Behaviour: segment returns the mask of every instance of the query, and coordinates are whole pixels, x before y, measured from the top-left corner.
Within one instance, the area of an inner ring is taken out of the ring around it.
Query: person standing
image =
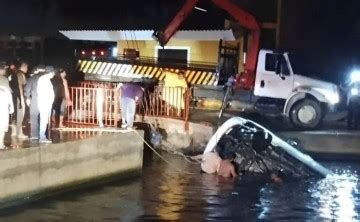
[[[71,102],[70,95],[68,85],[68,83],[66,79],[66,72],[64,69],[60,69],[52,80],[52,82],[54,89],[55,97],[53,105],[53,112],[52,116],[54,121],[52,122],[56,122],[56,118],[54,117],[58,116],[59,118],[59,127],[62,128],[65,126],[63,124],[64,120],[64,116],[66,107],[72,105],[72,100]]]
[[[53,142],[46,137],[46,132],[48,128],[49,120],[51,116],[51,111],[55,96],[54,91],[53,84],[52,86],[51,80],[55,75],[55,71],[53,67],[51,66],[47,66],[45,74],[41,75],[38,80],[37,83],[37,87],[38,107],[40,115],[40,126],[39,139],[39,143],[51,143]]]
[[[14,112],[14,108],[12,98],[11,91],[8,80],[5,76],[5,64],[0,64],[0,101],[2,101],[2,105],[0,107],[0,150],[5,149],[4,141],[5,135],[5,134],[8,130],[9,124],[9,115],[13,113]]]
[[[26,74],[28,70],[28,65],[26,62],[22,62],[21,61],[19,70],[17,70],[16,74],[16,78],[18,83],[19,93],[17,97],[15,98],[13,102],[16,103],[16,111],[15,109],[16,115],[16,128],[13,124],[12,127],[12,136],[16,136],[18,138],[22,139],[26,139],[29,137],[23,134],[23,132],[22,127],[25,114],[25,106],[24,91],[24,87],[26,83]]]
[[[29,78],[25,86],[24,93],[26,100],[26,105],[29,106],[30,116],[30,124],[31,128],[30,137],[31,140],[38,140],[39,138],[39,116],[40,114],[38,106],[38,97],[37,86],[39,78],[45,73],[45,66],[39,66],[35,69],[34,70],[33,75]]]
[[[17,76],[18,61],[14,60],[8,63],[8,68],[6,71],[6,75],[8,79],[13,101],[14,109],[15,110],[11,117],[11,121],[12,129],[11,136],[16,136],[16,132],[15,127],[17,119],[17,112],[18,108],[22,108],[21,105],[22,104],[17,102],[21,100],[20,95],[20,91],[19,82]]]
[[[228,78],[226,83],[225,86],[226,87],[225,90],[229,90],[229,94],[232,95],[234,94],[234,88],[236,80],[235,75],[234,73],[233,75],[232,75]]]
[[[103,119],[104,101],[105,103],[106,94],[105,85],[103,84],[97,84],[96,89],[95,87],[96,97],[96,115],[98,124],[100,128],[103,128],[104,126]]]
[[[121,128],[132,128],[135,116],[137,102],[139,101],[143,94],[143,88],[136,84],[130,83],[127,83],[123,84],[119,84],[116,89],[121,89],[121,94],[120,103],[122,122]]]

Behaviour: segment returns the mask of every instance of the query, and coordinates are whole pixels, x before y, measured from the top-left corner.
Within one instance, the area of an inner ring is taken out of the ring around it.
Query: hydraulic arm
[[[240,25],[247,29],[251,30],[252,37],[251,46],[248,51],[245,66],[245,71],[240,77],[237,81],[237,88],[252,89],[254,84],[255,78],[257,59],[259,49],[261,29],[259,24],[254,16],[242,9],[237,5],[230,0],[210,0],[218,7],[224,10],[230,14]],[[179,29],[182,24],[196,6],[200,0],[186,0],[185,3],[177,14],[169,24],[163,31],[158,31],[154,33],[154,36],[160,44],[161,46],[165,46],[171,38]]]

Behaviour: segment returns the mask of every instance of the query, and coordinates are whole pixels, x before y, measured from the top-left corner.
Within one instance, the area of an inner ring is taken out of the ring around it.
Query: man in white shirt
[[[38,106],[40,113],[40,134],[39,143],[51,143],[53,142],[46,137],[46,132],[49,121],[51,114],[52,105],[54,101],[54,96],[55,98],[53,86],[51,82],[51,80],[54,76],[55,75],[55,71],[53,67],[49,66],[47,67],[46,68],[46,73],[39,78],[38,81],[37,86]]]
[[[5,64],[1,63],[3,64],[0,64],[0,100],[2,103],[0,107],[0,150],[5,149],[4,141],[5,135],[5,134],[8,130],[9,122],[9,114],[12,114],[14,111],[14,107],[12,99],[11,91],[8,80],[5,76]]]

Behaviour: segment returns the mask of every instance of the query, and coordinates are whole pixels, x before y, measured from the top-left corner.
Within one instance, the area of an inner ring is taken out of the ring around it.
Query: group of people
[[[66,78],[66,72],[63,68],[56,71],[52,66],[44,66],[40,65],[34,68],[32,72],[28,75],[28,63],[14,61],[8,64],[4,63],[0,63],[0,98],[4,105],[0,107],[0,149],[5,149],[4,141],[5,135],[9,128],[10,122],[11,136],[21,139],[28,139],[42,143],[51,143],[47,136],[48,127],[50,122],[50,116],[54,120],[57,115],[59,118],[59,127],[63,127],[63,122],[65,107],[72,104],[69,93],[68,84]],[[24,119],[27,106],[30,114],[30,138],[23,133]]]

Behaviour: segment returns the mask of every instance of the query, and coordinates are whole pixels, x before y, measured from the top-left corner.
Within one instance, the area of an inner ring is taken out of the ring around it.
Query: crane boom
[[[193,10],[199,1],[200,0],[186,0],[185,4],[184,4],[180,10],[172,20],[167,26],[164,31],[158,31],[153,34],[153,36],[159,43],[163,48],[173,36],[179,29],[182,24],[185,20],[190,14]]]
[[[259,53],[261,28],[254,16],[242,9],[237,5],[230,0],[211,0],[216,6],[224,10],[230,14],[240,25],[251,31],[252,35],[251,47],[250,48],[246,60],[245,67],[245,71],[237,81],[237,88],[252,89],[255,81],[255,77],[258,51]],[[154,33],[154,38],[159,42],[161,46],[165,46],[174,34],[177,32],[184,21],[189,15],[195,7],[200,0],[186,0],[185,3],[177,14],[169,24],[164,31],[159,31]]]

